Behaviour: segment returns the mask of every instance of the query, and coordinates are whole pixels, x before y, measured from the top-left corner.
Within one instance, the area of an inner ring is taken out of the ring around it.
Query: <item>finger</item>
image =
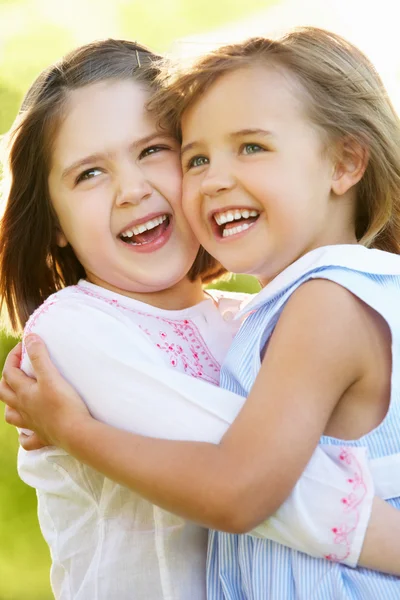
[[[0,381],[0,400],[4,403],[9,405],[14,408],[18,408],[18,399],[15,393],[12,389],[7,383],[3,377]]]
[[[19,435],[19,443],[24,449],[28,451],[37,450],[47,446],[47,444],[41,440],[37,434],[33,433],[32,435],[28,435],[22,432]]]
[[[51,360],[46,347],[42,339],[38,336],[34,334],[29,334],[24,341],[35,375],[37,379],[48,379],[50,375],[54,372],[58,373]]]
[[[17,410],[9,406],[6,406],[5,411],[5,420],[7,423],[16,427],[23,428],[27,428],[26,424],[23,418]]]
[[[7,385],[18,395],[20,390],[25,391],[27,387],[29,387],[36,382],[35,380],[26,375],[19,367],[13,367],[10,362],[3,370],[3,378]]]
[[[4,369],[10,368],[10,367],[14,368],[18,368],[20,365],[22,353],[22,344],[20,341],[9,353],[7,357],[4,365]]]

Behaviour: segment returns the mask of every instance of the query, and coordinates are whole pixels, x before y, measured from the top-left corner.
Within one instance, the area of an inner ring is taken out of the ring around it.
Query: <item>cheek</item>
[[[201,212],[201,198],[198,179],[189,176],[183,177],[182,195],[182,199],[183,209],[188,219],[193,218],[193,213],[197,215]]]
[[[63,206],[62,210],[58,212],[60,227],[71,246],[78,252],[91,246],[96,246],[98,250],[105,244],[108,239],[107,235],[110,230],[110,215],[103,204],[99,201],[92,203],[74,203],[74,206],[70,205]],[[98,241],[101,240],[101,245]]]
[[[175,168],[174,170],[165,171],[164,175],[160,181],[160,185],[158,189],[174,210],[181,211],[182,207],[182,178],[180,169]]]
[[[74,221],[69,213],[67,205],[63,203],[53,203],[53,208],[56,215],[57,220],[59,228],[68,243],[71,243],[71,236],[74,230]]]

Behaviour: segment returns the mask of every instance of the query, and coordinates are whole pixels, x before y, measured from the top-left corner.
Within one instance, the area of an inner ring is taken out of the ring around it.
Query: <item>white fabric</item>
[[[369,462],[372,475],[374,482],[376,495],[386,500],[400,497],[400,479],[397,475],[400,471],[400,453],[395,454],[373,459]]]
[[[294,275],[301,271],[305,274],[309,272],[327,269],[327,255],[329,258],[331,267],[335,266],[374,275],[400,275],[400,263],[398,259],[398,255],[356,244],[344,244],[320,247],[309,252],[301,257],[281,272],[266,286],[257,294],[253,296],[249,302],[245,303],[244,308],[236,313],[236,318],[240,319],[250,311],[255,311],[276,294],[278,290],[283,290],[292,284]]]
[[[233,337],[237,323],[232,318],[242,299],[241,294],[220,301],[222,315],[210,300],[183,311],[162,311],[82,281],[54,295],[32,316],[26,330],[40,335],[46,343],[55,364],[82,396],[95,417],[121,429],[162,438],[218,442],[243,405],[244,399],[209,383],[218,380],[219,366]],[[59,449],[53,447],[28,453],[22,450],[19,454],[19,472],[22,479],[38,490],[40,526],[52,552],[51,580],[55,597],[61,600],[129,600],[205,600],[205,559],[207,539],[206,530],[154,506],[131,491],[109,480]],[[330,524],[340,518],[340,501],[347,487],[348,473],[331,446],[326,454],[319,446],[291,496],[275,515],[252,532],[317,556],[325,556],[333,551]],[[373,486],[369,478],[369,493],[363,501],[354,544],[347,564],[356,564],[371,510]],[[369,473],[364,448],[354,448],[364,476],[368,481]],[[21,366],[29,375],[34,373],[25,352]]]

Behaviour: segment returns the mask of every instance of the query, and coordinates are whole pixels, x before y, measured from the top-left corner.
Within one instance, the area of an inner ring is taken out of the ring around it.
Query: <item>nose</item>
[[[153,187],[144,174],[139,166],[135,164],[131,164],[120,171],[118,178],[118,184],[116,196],[116,205],[121,206],[133,204],[138,204],[147,199],[153,194]]]
[[[232,189],[235,185],[235,178],[227,165],[218,165],[210,165],[203,178],[201,184],[201,191],[203,194],[211,197],[219,195]]]

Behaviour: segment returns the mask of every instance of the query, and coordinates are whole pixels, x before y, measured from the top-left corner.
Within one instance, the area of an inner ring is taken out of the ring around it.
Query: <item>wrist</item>
[[[61,448],[73,456],[77,455],[82,444],[82,442],[88,438],[88,432],[92,425],[96,422],[94,418],[89,414],[81,414],[76,418],[71,418],[71,416],[64,420],[57,429],[55,436],[53,438],[54,445]]]

